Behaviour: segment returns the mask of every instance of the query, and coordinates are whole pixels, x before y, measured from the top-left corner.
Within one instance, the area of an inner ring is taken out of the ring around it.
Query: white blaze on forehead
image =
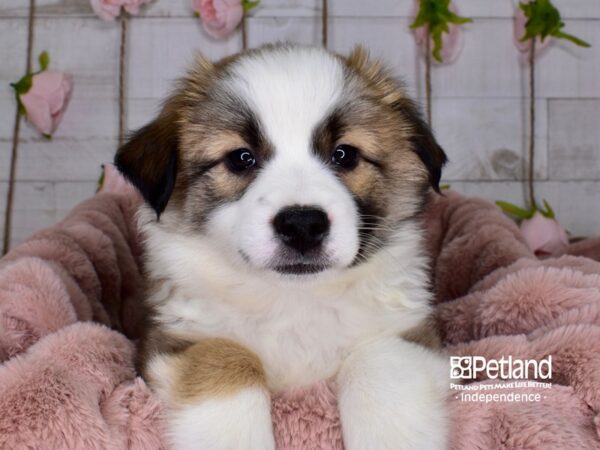
[[[282,47],[244,56],[232,68],[232,76],[227,82],[230,88],[246,102],[256,115],[260,123],[262,131],[273,145],[275,153],[284,152],[288,155],[309,152],[312,146],[312,133],[316,125],[326,117],[341,96],[344,82],[344,71],[340,60],[320,48]]]

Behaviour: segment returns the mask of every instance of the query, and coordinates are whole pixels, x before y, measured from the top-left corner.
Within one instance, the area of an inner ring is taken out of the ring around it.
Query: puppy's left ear
[[[446,154],[436,141],[430,128],[424,120],[415,103],[409,99],[401,82],[395,79],[392,75],[379,60],[370,58],[368,52],[358,45],[350,54],[346,60],[347,65],[360,74],[377,95],[382,102],[402,114],[404,121],[410,124],[411,141],[413,149],[429,172],[429,181],[434,190],[439,193],[439,185],[442,168],[447,161]]]
[[[443,149],[437,142],[430,127],[423,118],[417,106],[411,101],[404,100],[399,103],[398,108],[412,126],[412,130],[410,140],[414,150],[428,171],[430,184],[437,193],[440,193],[439,183],[441,178],[442,169],[448,160],[446,155]]]
[[[117,152],[115,159],[115,165],[119,170],[139,191],[147,203],[155,210],[158,219],[165,208],[175,185],[178,154],[178,127],[176,119],[173,114],[163,111],[159,117],[149,124],[137,131]]]

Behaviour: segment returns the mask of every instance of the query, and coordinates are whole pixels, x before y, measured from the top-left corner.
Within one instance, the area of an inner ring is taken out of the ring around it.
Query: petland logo
[[[466,356],[462,357],[454,356],[450,356],[450,378],[457,380],[473,380],[477,379],[479,375],[485,374],[486,378],[494,380],[499,378],[505,380],[521,380],[530,378],[541,380],[552,380],[552,356],[550,355],[545,359],[539,360],[528,360],[514,359],[510,356],[499,359],[492,359],[488,360],[482,356]]]

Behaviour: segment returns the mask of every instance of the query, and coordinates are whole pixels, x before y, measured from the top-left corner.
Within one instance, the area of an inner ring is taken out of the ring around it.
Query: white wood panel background
[[[94,192],[101,164],[111,160],[117,143],[118,113],[117,99],[119,26],[96,19],[87,0],[37,0],[33,55],[48,49],[52,59],[51,67],[73,73],[75,84],[73,99],[59,129],[51,141],[42,139],[27,123],[21,129],[13,219],[12,242],[17,244],[38,228],[57,222],[71,207]],[[476,20],[465,27],[465,48],[455,64],[433,69],[433,120],[435,132],[451,158],[443,179],[455,189],[467,194],[522,203],[524,166],[527,144],[527,70],[520,63],[512,38],[512,17],[517,0],[454,0],[461,14]],[[589,41],[593,48],[586,50],[564,43],[557,44],[538,61],[537,139],[537,194],[554,204],[561,222],[575,235],[600,235],[600,0],[555,0],[567,23],[567,30]],[[242,49],[239,32],[224,41],[216,41],[207,36],[193,17],[189,0],[156,0],[130,21],[127,84],[127,128],[136,129],[156,114],[164,95],[198,50],[214,60]],[[344,53],[360,42],[406,80],[412,94],[423,101],[423,68],[408,27],[414,8],[414,0],[330,0],[330,48]],[[21,76],[25,66],[28,3],[24,0],[1,0],[0,5],[0,144],[0,216],[4,215],[15,101],[8,84]],[[320,0],[262,0],[262,5],[251,13],[247,24],[250,47],[277,40],[320,44]]]

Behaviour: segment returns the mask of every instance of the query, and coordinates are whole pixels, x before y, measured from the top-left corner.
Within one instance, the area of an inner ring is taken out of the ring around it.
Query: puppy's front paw
[[[446,448],[447,434],[446,398],[447,394],[449,369],[445,359],[422,347],[390,336],[359,348],[346,360],[338,376],[339,404],[345,450],[442,450]]]
[[[267,392],[260,387],[248,387],[230,396],[219,398],[208,398],[195,405],[182,406],[175,409],[171,409],[167,414],[169,440],[172,450],[275,450],[270,409],[270,398]]]
[[[168,441],[172,450],[271,450],[275,448],[270,410],[271,402],[261,362],[256,355],[234,341],[218,338],[211,338],[195,343],[182,352],[171,354],[155,354],[146,364],[146,376],[154,390],[165,404],[166,412]]]

